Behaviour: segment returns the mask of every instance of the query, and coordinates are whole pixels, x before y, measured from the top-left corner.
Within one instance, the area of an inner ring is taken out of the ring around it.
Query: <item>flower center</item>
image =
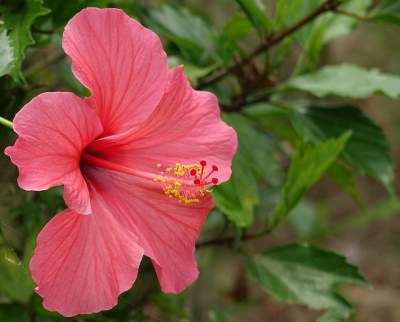
[[[81,157],[81,161],[90,165],[123,173],[151,180],[162,185],[162,190],[167,197],[176,199],[181,203],[185,205],[197,204],[210,192],[210,188],[218,183],[218,179],[211,175],[219,170],[216,165],[212,165],[210,169],[206,168],[207,162],[203,160],[195,164],[186,164],[176,163],[174,167],[164,167],[159,163],[155,166],[160,170],[158,174],[138,170],[106,160],[85,151]]]
[[[207,162],[203,160],[195,164],[186,164],[176,163],[174,167],[163,167],[161,163],[155,164],[157,168],[161,169],[160,174],[152,180],[163,185],[163,193],[170,198],[175,198],[181,203],[185,205],[197,204],[210,192],[210,188],[218,183],[218,179],[214,177],[212,179],[211,177],[213,173],[218,171],[218,167],[216,165],[212,165],[210,170],[206,169]]]

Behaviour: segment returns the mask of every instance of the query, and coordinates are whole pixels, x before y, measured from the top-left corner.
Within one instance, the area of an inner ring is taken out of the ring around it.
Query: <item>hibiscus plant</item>
[[[372,292],[368,269],[347,247],[332,243],[344,233],[396,214],[400,209],[389,143],[379,123],[378,110],[400,98],[400,75],[348,63],[344,53],[354,43],[374,40],[370,34],[400,25],[400,0],[266,0],[206,1],[8,0],[0,2],[0,63],[2,158],[2,191],[0,207],[0,322],[95,321],[298,321],[339,322],[359,321],[347,289],[337,289],[342,284],[357,292]],[[300,313],[290,313],[293,304],[300,304]],[[387,97],[382,107],[375,97]]]

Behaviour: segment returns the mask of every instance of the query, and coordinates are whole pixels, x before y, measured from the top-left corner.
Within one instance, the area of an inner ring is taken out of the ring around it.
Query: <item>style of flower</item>
[[[231,174],[231,161],[237,147],[237,139],[234,130],[221,121],[217,98],[209,92],[193,90],[184,75],[182,66],[170,70],[159,37],[118,9],[87,8],[75,15],[65,28],[62,46],[72,61],[73,74],[91,91],[91,96],[83,99],[69,92],[48,92],[35,97],[21,109],[14,119],[14,129],[19,137],[14,146],[6,148],[6,153],[19,169],[18,185],[23,189],[39,191],[60,185],[64,185],[64,199],[68,208],[55,216],[38,235],[36,248],[30,266],[37,293],[43,298],[44,307],[68,316],[109,309],[116,305],[119,294],[129,289],[135,281],[143,254],[151,259],[163,292],[179,293],[197,279],[198,271],[194,255],[196,239],[208,213],[214,206],[209,191],[216,184],[228,180]]]

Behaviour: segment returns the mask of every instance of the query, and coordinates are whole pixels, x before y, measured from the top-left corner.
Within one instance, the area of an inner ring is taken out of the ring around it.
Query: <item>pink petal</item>
[[[87,314],[109,309],[117,304],[118,295],[130,288],[136,278],[143,252],[141,248],[135,243],[135,237],[115,221],[99,201],[93,203],[93,214],[89,216],[82,216],[70,210],[65,210],[53,218],[39,234],[34,255],[30,263],[33,278],[38,286],[37,293],[44,298],[43,305],[47,310],[56,311],[68,317],[80,314]]]
[[[103,157],[116,163],[154,173],[156,164],[161,163],[166,166],[173,166],[177,163],[190,164],[197,163],[201,160],[206,160],[210,166],[214,164],[218,166],[218,172],[213,175],[218,178],[220,183],[228,180],[231,174],[231,162],[237,147],[237,139],[235,131],[221,120],[217,98],[210,92],[193,90],[184,75],[182,68],[176,68],[170,72],[167,89],[160,103],[143,125],[121,134],[108,137],[101,138],[90,145],[91,150],[101,153]]]
[[[99,115],[106,133],[110,134],[121,132],[143,121],[154,109],[163,94],[167,79],[167,59],[160,40],[156,34],[147,29],[118,9],[107,9],[87,8],[75,15],[67,25],[63,37],[63,47],[65,51],[71,58],[73,63],[72,68],[76,77],[91,91],[92,95],[88,100],[89,104],[97,109]]]
[[[120,224],[130,230],[134,235],[138,236],[138,243],[144,250],[144,254],[152,258],[163,292],[178,293],[196,280],[198,273],[196,261],[194,256],[195,248],[195,242],[198,237],[201,227],[208,213],[213,206],[211,199],[208,195],[202,203],[188,207],[181,204],[175,200],[171,200],[161,192],[159,188],[143,179],[114,171],[93,168],[87,170],[86,175],[89,183],[95,191],[94,198],[102,198],[106,206]]]
[[[90,202],[88,189],[79,169],[80,155],[83,149],[102,132],[101,124],[94,110],[89,107],[78,97],[71,93],[53,92],[55,93],[44,93],[34,98],[21,109],[14,118],[14,130],[19,136],[14,146],[6,148],[5,152],[19,169],[18,185],[25,190],[44,190],[57,185],[65,185],[64,199],[70,208],[84,214],[90,213]]]

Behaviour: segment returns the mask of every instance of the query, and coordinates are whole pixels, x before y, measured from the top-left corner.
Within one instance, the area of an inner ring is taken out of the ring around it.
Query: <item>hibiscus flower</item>
[[[213,203],[209,192],[213,185],[228,180],[231,174],[231,161],[236,149],[237,141],[235,131],[221,120],[217,99],[209,92],[193,90],[184,75],[182,67],[168,69],[166,56],[159,37],[118,9],[87,8],[76,14],[66,26],[63,36],[63,48],[71,59],[73,74],[91,91],[91,96],[83,99],[69,92],[48,92],[35,97],[18,112],[12,124],[19,137],[14,146],[6,148],[6,153],[19,169],[18,185],[23,189],[39,191],[60,185],[64,185],[64,199],[68,208],[55,216],[38,235],[36,248],[30,266],[37,293],[42,297],[44,307],[67,316],[109,309],[116,305],[119,294],[129,289],[135,281],[143,254],[151,259],[163,292],[179,293],[197,279],[198,271],[194,255],[196,239]]]

